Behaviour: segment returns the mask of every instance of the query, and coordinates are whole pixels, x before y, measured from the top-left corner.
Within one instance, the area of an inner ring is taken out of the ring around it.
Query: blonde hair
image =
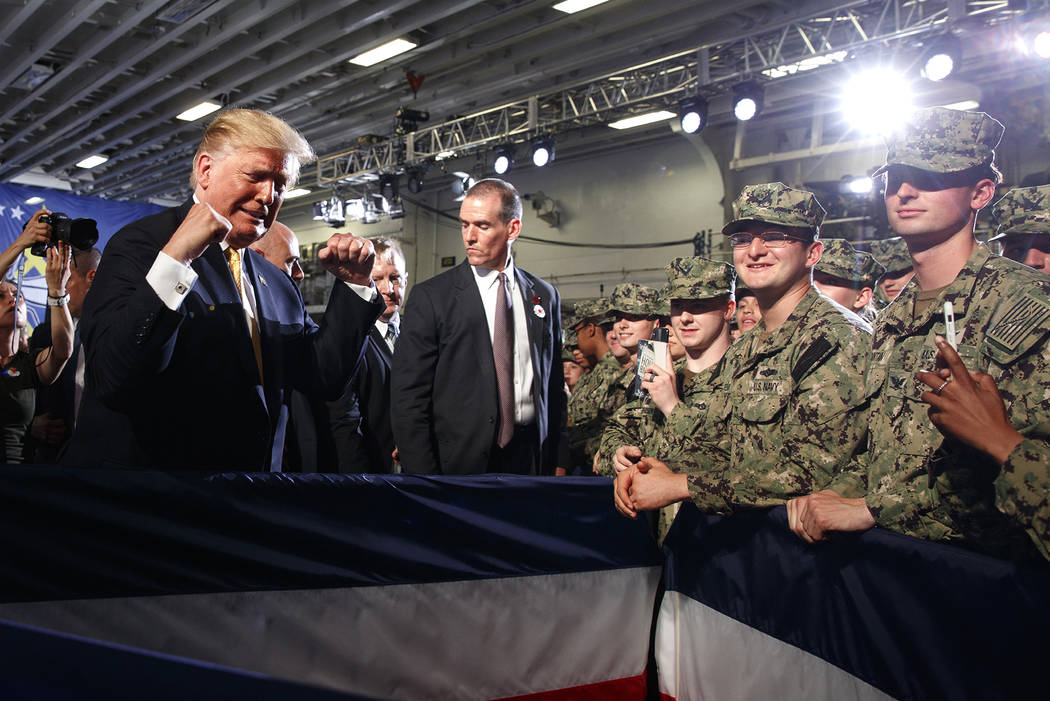
[[[196,169],[201,156],[206,153],[217,159],[224,157],[234,147],[272,149],[284,152],[295,157],[300,166],[314,160],[315,156],[313,149],[302,135],[285,121],[267,112],[251,109],[230,109],[220,113],[207,127],[193,160],[193,167],[190,177],[191,187],[197,187]]]

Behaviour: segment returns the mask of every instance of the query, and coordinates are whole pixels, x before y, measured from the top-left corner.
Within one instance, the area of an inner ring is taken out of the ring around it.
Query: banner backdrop
[[[142,217],[158,212],[164,208],[155,204],[114,201],[93,197],[80,196],[65,192],[48,189],[7,184],[0,184],[0,250],[6,249],[20,234],[26,221],[43,206],[50,211],[62,212],[73,218],[89,218],[97,221],[99,234],[98,248],[102,249],[110,237],[125,225]],[[45,260],[41,257],[35,256],[26,251],[24,279],[24,291],[29,309],[29,326],[34,326],[44,317],[46,292],[46,284],[43,279]],[[43,198],[43,204],[27,205],[26,200],[33,197]],[[7,276],[14,277],[17,271],[11,270]]]
[[[1046,698],[1046,664],[1050,647],[1050,573],[1045,565],[1029,569],[957,548],[877,529],[810,547],[788,531],[785,508],[728,518],[704,516],[689,504],[683,507],[665,540],[667,590],[658,616],[656,654],[661,691],[667,699],[715,701],[737,701],[741,699],[1011,699]]]
[[[537,699],[643,699],[649,635],[662,558],[644,522],[623,519],[611,507],[611,481],[599,478],[453,477],[253,474],[202,475],[11,466],[0,470],[0,619],[18,624],[286,681],[384,699],[490,699],[532,695]],[[0,655],[0,684],[22,680],[33,670]],[[153,685],[181,685],[184,668],[176,665]],[[150,698],[150,689],[143,687],[129,697]]]

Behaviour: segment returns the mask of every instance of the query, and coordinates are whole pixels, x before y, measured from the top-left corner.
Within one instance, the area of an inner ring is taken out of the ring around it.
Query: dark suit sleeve
[[[184,319],[182,312],[168,309],[146,280],[146,275],[158,255],[159,249],[150,232],[141,226],[153,223],[162,227],[166,222],[159,215],[128,226],[109,242],[85,302],[82,339],[85,345],[88,377],[101,399],[111,405],[119,405],[170,362],[179,327]],[[173,214],[171,224],[177,223]]]
[[[343,282],[336,280],[320,328],[315,324],[303,308],[305,334],[302,336],[298,359],[293,361],[291,367],[296,368],[295,387],[310,395],[328,401],[334,401],[342,395],[363,354],[365,340],[376,319],[385,307],[380,295],[370,301],[364,300]]]
[[[414,289],[394,354],[391,381],[392,428],[403,472],[421,474],[441,473],[431,430],[433,423],[433,390],[439,351],[438,315],[431,300],[429,287],[421,285]]]

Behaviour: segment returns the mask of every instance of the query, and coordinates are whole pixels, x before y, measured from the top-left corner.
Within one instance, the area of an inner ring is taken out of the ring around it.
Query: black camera
[[[99,237],[96,220],[84,218],[71,219],[67,214],[56,212],[51,212],[40,217],[39,221],[50,224],[52,231],[50,241],[36,243],[31,248],[31,252],[38,256],[45,256],[47,248],[55,245],[59,242],[66,242],[77,250],[86,251],[91,249],[97,242]]]

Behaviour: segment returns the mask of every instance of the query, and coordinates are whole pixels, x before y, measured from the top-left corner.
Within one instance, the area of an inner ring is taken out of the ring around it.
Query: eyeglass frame
[[[782,248],[792,241],[796,241],[804,244],[813,243],[812,239],[789,234],[778,230],[769,230],[758,233],[736,232],[727,235],[732,248],[737,249],[746,249],[752,244],[755,238],[759,238],[767,248]],[[777,236],[783,237],[783,241],[775,239],[771,242],[765,238],[767,234],[773,234]],[[749,237],[746,243],[738,243],[735,239],[738,237]]]

